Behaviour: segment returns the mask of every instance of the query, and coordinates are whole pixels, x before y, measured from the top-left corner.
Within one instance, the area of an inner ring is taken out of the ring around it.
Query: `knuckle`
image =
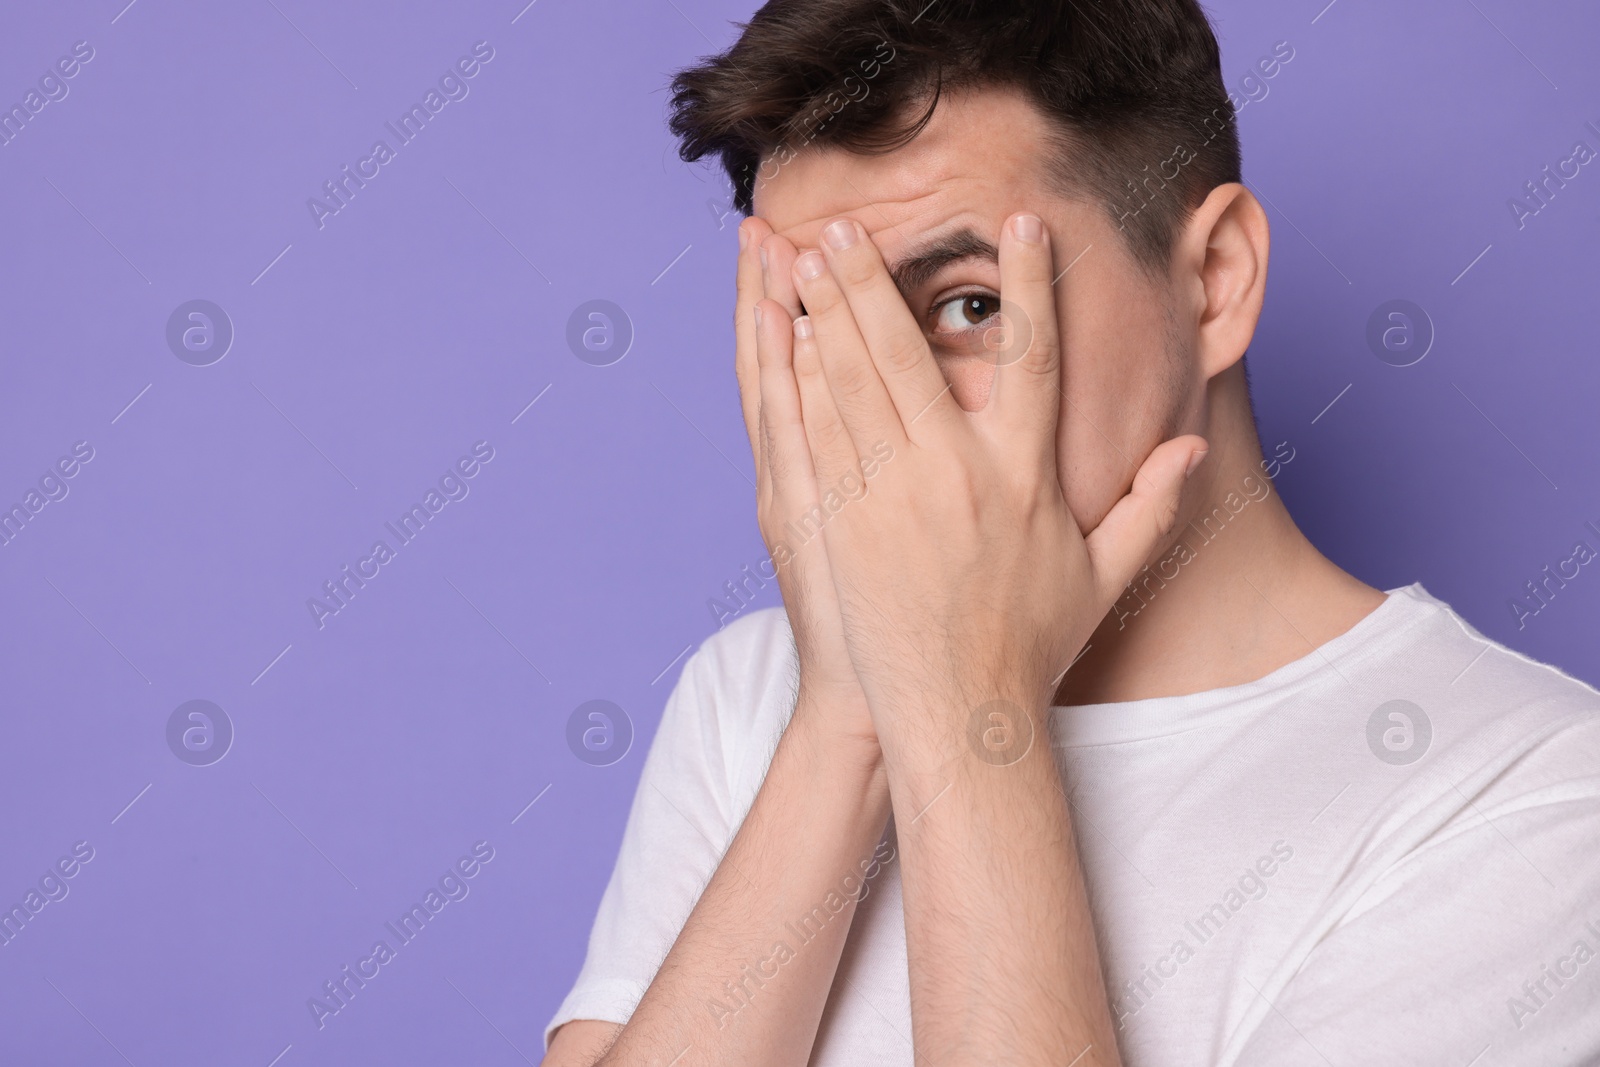
[[[1166,498],[1159,501],[1156,506],[1154,520],[1157,537],[1163,537],[1172,531],[1176,524],[1179,511],[1179,499],[1177,495],[1169,494]]]
[[[775,509],[775,500],[769,499],[758,509],[758,527],[765,539],[770,542],[775,539],[781,529],[782,523]]]
[[[797,345],[794,351],[792,365],[797,381],[809,383],[816,382],[823,372],[819,353],[814,345]]]
[[[839,255],[835,267],[835,272],[843,283],[850,286],[863,286],[872,280],[876,272],[877,263],[868,251],[859,246]]]
[[[870,383],[867,373],[858,362],[850,361],[831,369],[829,373],[829,382],[841,396],[858,397],[866,393]]]
[[[828,452],[837,450],[847,439],[847,435],[843,422],[831,418],[823,420],[814,428],[813,437],[819,451]]]
[[[839,308],[843,301],[842,295],[835,285],[829,284],[822,277],[805,283],[804,296],[804,305],[807,312],[815,318],[825,317]]]
[[[894,371],[910,371],[920,364],[926,350],[926,344],[921,334],[909,329],[899,329],[885,338],[881,357],[886,367]]]

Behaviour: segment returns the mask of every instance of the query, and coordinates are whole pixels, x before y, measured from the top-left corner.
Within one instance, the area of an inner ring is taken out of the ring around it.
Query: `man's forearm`
[[[889,813],[888,785],[876,747],[830,727],[804,694],[779,744],[761,789],[728,850],[626,1028],[601,1065],[729,1064],[744,1067],[800,1066],[807,1062],[859,895],[892,857],[876,851]]]
[[[1061,789],[1044,714],[1038,714],[1030,731],[1022,721],[1010,722],[1012,750],[981,752],[981,729],[962,737],[918,728],[885,734],[883,747],[897,821],[915,1044],[920,1064],[1103,1065],[1120,1063],[1067,802]],[[971,716],[946,716],[951,724]]]

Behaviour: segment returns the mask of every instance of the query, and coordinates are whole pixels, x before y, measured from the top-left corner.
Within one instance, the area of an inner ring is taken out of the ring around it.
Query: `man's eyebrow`
[[[937,238],[898,259],[890,268],[890,275],[902,294],[912,292],[938,273],[943,268],[958,261],[977,258],[998,262],[998,248],[969,228],[963,228]]]

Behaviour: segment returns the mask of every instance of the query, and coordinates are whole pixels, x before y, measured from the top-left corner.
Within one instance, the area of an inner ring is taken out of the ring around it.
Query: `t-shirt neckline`
[[[1053,706],[1050,710],[1063,746],[1076,747],[1143,740],[1184,732],[1302,684],[1377,645],[1383,639],[1413,623],[1423,608],[1441,606],[1418,582],[1385,591],[1385,600],[1343,633],[1261,677],[1248,682],[1182,695],[1093,704]]]

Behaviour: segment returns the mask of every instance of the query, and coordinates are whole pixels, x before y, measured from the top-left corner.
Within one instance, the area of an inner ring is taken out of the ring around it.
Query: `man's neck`
[[[1346,573],[1321,554],[1295,525],[1271,481],[1262,471],[1252,434],[1249,443],[1236,440],[1196,473],[1195,482],[1187,491],[1174,543],[1143,571],[1109,614],[1058,688],[1054,703],[1070,705],[1116,702],[1187,694],[1248,683],[1302,657],[1349,629],[1383,602],[1384,594]]]

